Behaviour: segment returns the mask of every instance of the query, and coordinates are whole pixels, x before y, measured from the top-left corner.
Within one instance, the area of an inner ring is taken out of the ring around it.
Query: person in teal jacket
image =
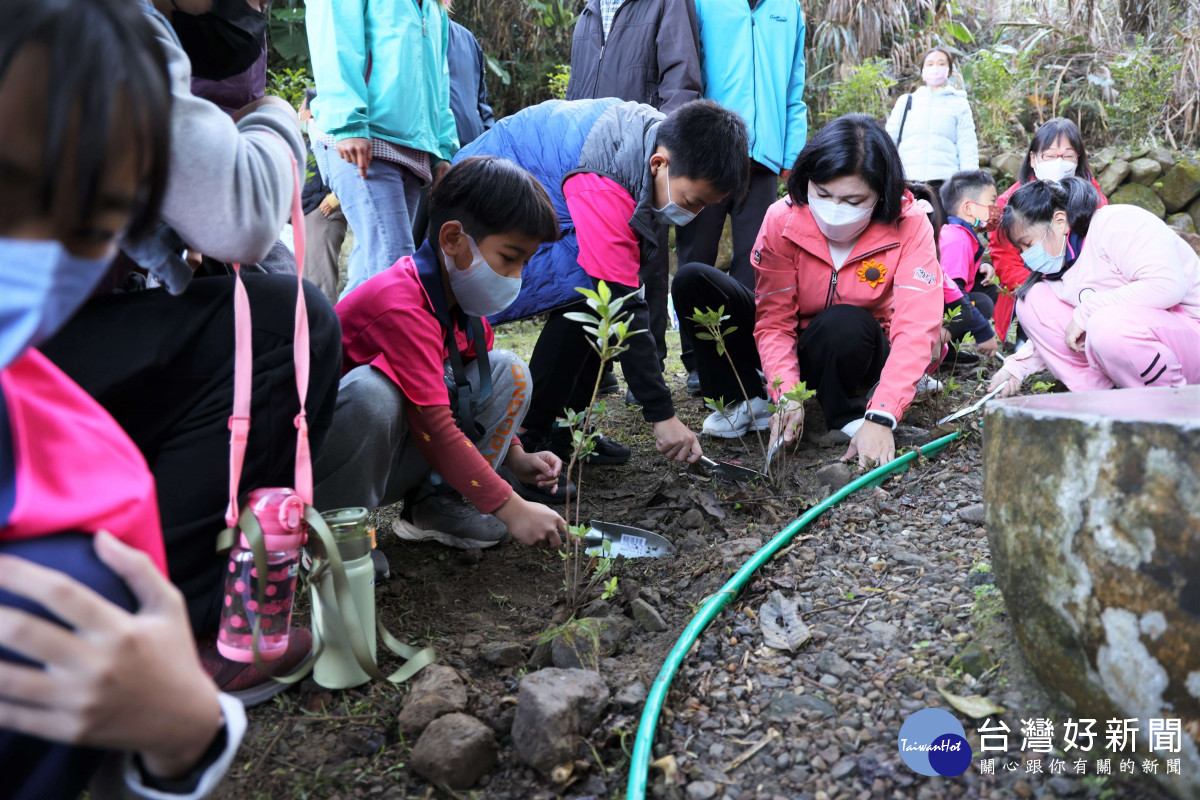
[[[678,264],[697,262],[715,266],[724,222],[730,215],[733,239],[733,255],[728,272],[745,287],[754,289],[751,251],[768,207],[778,199],[779,177],[786,177],[807,140],[807,107],[803,99],[805,80],[805,22],[799,0],[695,0],[700,40],[700,58],[705,97],[741,114],[749,128],[751,168],[748,192],[741,198],[732,197],[701,212],[693,224],[676,228]],[[689,371],[688,390],[700,391],[691,356],[691,341],[681,337],[682,358]],[[676,309],[681,316],[692,309]]]
[[[411,227],[423,187],[447,169],[458,146],[456,123],[450,107],[450,86],[447,55],[449,21],[443,0],[307,0],[306,25],[317,93],[309,133],[318,167],[340,202],[355,237],[344,295],[415,250]]]

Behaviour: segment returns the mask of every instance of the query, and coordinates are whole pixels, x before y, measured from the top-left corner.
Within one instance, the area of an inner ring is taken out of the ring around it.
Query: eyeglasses
[[[1038,161],[1052,161],[1059,160],[1078,161],[1078,155],[1073,152],[1070,152],[1058,155],[1037,154]]]

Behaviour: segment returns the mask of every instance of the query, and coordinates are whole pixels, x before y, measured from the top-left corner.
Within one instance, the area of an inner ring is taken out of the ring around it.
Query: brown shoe
[[[243,663],[231,661],[221,656],[217,649],[215,636],[206,637],[198,643],[200,659],[206,671],[221,691],[242,701],[247,708],[258,706],[290,688],[293,684],[278,682],[274,677],[287,675],[305,663],[312,655],[312,635],[310,629],[292,626],[289,631],[288,645],[283,657],[264,663],[268,670],[265,674],[252,663]]]

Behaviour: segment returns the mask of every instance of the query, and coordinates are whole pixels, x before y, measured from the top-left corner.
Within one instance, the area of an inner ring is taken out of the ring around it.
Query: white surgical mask
[[[830,200],[817,197],[810,193],[808,197],[808,203],[819,230],[827,239],[836,243],[844,243],[855,239],[868,227],[875,205],[861,207],[836,203]]]
[[[1045,248],[1045,242],[1053,226],[1050,226],[1041,240],[1023,253],[1022,258],[1025,265],[1029,270],[1046,275],[1057,273],[1062,269],[1066,253],[1066,240],[1063,244],[1062,252],[1056,256],[1050,254]]]
[[[522,282],[520,277],[512,278],[501,275],[494,270],[484,258],[473,239],[463,231],[463,236],[468,243],[472,256],[472,262],[465,271],[458,268],[453,258],[441,249],[451,288],[459,305],[465,313],[472,316],[485,317],[495,315],[512,304],[520,293]]]
[[[1043,160],[1039,159],[1034,166],[1034,172],[1037,179],[1043,181],[1060,181],[1075,175],[1078,165],[1077,161],[1062,159]]]
[[[654,210],[663,218],[671,224],[682,226],[687,225],[698,215],[686,209],[673,202],[671,196],[669,170],[667,165],[663,164],[663,169],[667,179],[667,188],[668,202],[664,207]]]
[[[928,85],[935,88],[940,87],[947,82],[949,74],[949,67],[942,65],[936,65],[934,66],[925,66],[922,71],[922,79]]]

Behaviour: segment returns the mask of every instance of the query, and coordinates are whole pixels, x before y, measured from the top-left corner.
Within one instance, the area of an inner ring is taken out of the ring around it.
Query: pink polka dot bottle
[[[286,652],[299,566],[300,548],[305,544],[307,527],[303,520],[304,502],[293,490],[285,488],[266,488],[252,491],[248,497],[250,508],[263,530],[268,568],[261,607],[257,596],[259,576],[248,540],[243,534],[231,552],[225,576],[225,587],[217,646],[221,655],[230,660],[248,663],[254,660],[254,624],[258,623],[258,650],[263,661],[278,659]]]

